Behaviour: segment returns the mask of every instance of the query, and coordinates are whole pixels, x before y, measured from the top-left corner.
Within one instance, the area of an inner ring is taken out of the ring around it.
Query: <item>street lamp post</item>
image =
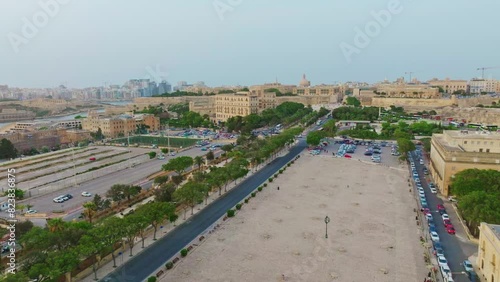
[[[327,216],[326,215],[324,222],[325,220],[326,228],[325,238],[328,238],[328,231],[327,227],[329,222],[330,222],[330,218]]]

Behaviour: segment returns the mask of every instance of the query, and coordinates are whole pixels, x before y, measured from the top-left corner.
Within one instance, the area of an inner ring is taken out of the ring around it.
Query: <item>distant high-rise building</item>
[[[158,92],[159,94],[170,93],[172,89],[172,87],[167,81],[163,80],[158,86]]]

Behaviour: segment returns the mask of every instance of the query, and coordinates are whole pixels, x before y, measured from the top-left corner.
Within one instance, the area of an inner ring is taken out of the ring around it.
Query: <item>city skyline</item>
[[[232,85],[253,85],[277,81],[286,84],[296,84],[304,72],[313,84],[332,84],[339,81],[362,81],[372,83],[386,79],[393,81],[400,77],[408,77],[407,72],[423,81],[435,78],[469,79],[482,76],[479,67],[492,67],[500,65],[494,61],[497,38],[488,36],[488,27],[496,22],[495,12],[500,3],[471,3],[467,1],[432,3],[434,9],[428,9],[428,4],[411,1],[381,0],[358,3],[324,3],[312,5],[299,1],[235,1],[219,0],[196,3],[150,1],[144,14],[144,3],[129,1],[111,1],[104,3],[95,1],[43,0],[37,2],[1,1],[0,13],[5,23],[0,28],[2,35],[0,59],[5,67],[0,70],[0,83],[13,87],[42,88],[53,87],[63,84],[70,88],[98,87],[106,84],[122,84],[132,78],[149,78],[156,81],[167,80],[173,85],[178,81],[203,81],[209,86]],[[500,72],[500,68],[485,70],[485,78],[499,78]],[[489,43],[480,45],[472,38],[484,38]],[[470,10],[481,10],[481,14],[471,14]]]

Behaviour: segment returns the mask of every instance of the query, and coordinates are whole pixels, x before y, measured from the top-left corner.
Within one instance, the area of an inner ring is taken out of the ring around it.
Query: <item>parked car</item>
[[[91,193],[87,192],[85,192],[85,191],[80,194],[84,197],[90,197],[93,195]]]
[[[437,256],[438,265],[441,266],[446,266],[448,267],[447,259],[444,256],[440,255],[441,256]]]
[[[473,271],[469,271],[467,272],[466,272],[468,277],[471,282],[476,282],[480,281],[480,280],[477,274]]]
[[[427,220],[430,221],[434,220],[433,219],[432,215],[430,213],[425,215]]]
[[[435,188],[430,187],[429,190],[430,188],[431,193],[436,194],[437,194],[437,189]]]
[[[450,220],[446,220],[444,221],[443,222],[443,223],[445,227],[445,228],[452,227],[453,227],[453,226]]]
[[[431,240],[435,242],[439,242],[440,241],[439,234],[438,236],[437,232],[430,232]]]
[[[473,267],[470,261],[468,260],[464,260],[462,264],[466,272],[474,271]]]
[[[445,210],[445,209],[444,205],[440,204],[438,204],[437,207],[438,210]]]
[[[448,234],[455,235],[456,233],[456,232],[453,226],[450,226],[446,228]]]
[[[449,216],[447,215],[449,214],[444,213],[446,214],[442,214],[442,217],[443,221],[446,220],[450,220]]]
[[[444,278],[449,280],[447,281],[450,281],[449,278],[451,278],[452,275],[451,272],[450,268],[446,265],[447,266],[440,266],[440,270],[443,277]],[[452,281],[453,281],[452,279],[451,282]]]
[[[33,214],[37,213],[37,210],[34,210],[30,209],[28,210],[27,210],[26,214]]]
[[[90,161],[95,161],[97,159],[94,157],[89,158]]]

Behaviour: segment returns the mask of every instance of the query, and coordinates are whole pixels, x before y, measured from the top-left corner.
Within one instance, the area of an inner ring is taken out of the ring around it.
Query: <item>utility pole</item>
[[[167,120],[167,131],[166,129],[167,133],[166,131],[167,135],[167,142],[168,152],[170,155],[170,143],[169,128],[169,123]]]
[[[76,172],[76,167],[74,155],[75,148],[73,148],[72,153],[73,168],[74,176],[74,187],[77,187]]]

